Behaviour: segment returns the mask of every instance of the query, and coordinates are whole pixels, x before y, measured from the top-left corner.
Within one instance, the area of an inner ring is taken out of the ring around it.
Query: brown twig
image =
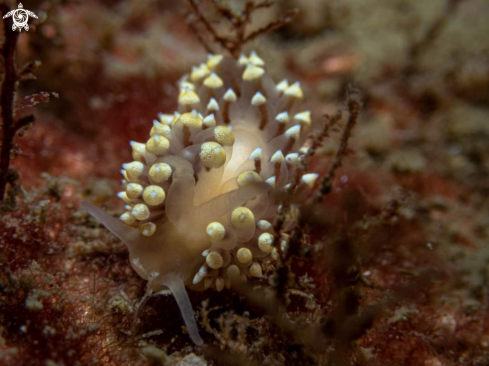
[[[213,53],[213,51],[211,47],[206,40],[199,31],[192,19],[193,18],[195,18],[195,14],[191,13],[190,13],[188,14],[187,15],[187,23],[199,41],[203,46],[205,49],[207,53]]]
[[[413,43],[409,49],[407,65],[404,70],[404,77],[409,77],[417,72],[419,56],[425,53],[430,46],[432,45],[433,41],[437,39],[457,9],[458,5],[464,0],[448,0],[442,13],[430,26],[419,41]]]
[[[16,113],[18,114],[21,109],[33,107],[37,104],[48,102],[52,94],[55,98],[58,94],[43,92],[26,97],[25,100],[15,104],[15,97],[16,89],[19,81],[30,79],[35,79],[33,72],[42,64],[38,61],[33,61],[25,65],[18,71],[15,62],[15,55],[19,32],[11,31],[8,23],[9,19],[4,19],[3,23],[4,27],[4,41],[1,50],[1,54],[4,61],[4,78],[1,90],[0,100],[1,112],[1,119],[0,136],[1,140],[0,155],[0,202],[10,200],[15,192],[11,189],[7,193],[7,185],[10,184],[11,188],[15,186],[18,179],[18,174],[9,168],[13,156],[14,144],[14,139],[17,133],[22,134],[22,129],[35,121],[35,117],[31,115],[16,118]],[[6,4],[0,4],[0,11],[3,15],[11,10]]]
[[[330,131],[338,124],[342,117],[342,113],[340,110],[334,115],[325,115],[326,122],[324,126],[322,131],[315,136],[312,143],[303,159],[301,161],[301,167],[304,171],[306,169],[308,164],[312,158],[316,153],[318,148],[322,145],[325,138],[329,136]]]
[[[260,35],[266,33],[273,31],[279,28],[292,21],[298,13],[298,9],[293,9],[288,11],[285,15],[279,18],[278,20],[271,23],[266,26],[259,29],[251,33],[243,39],[243,43],[248,42]]]
[[[251,23],[251,19],[254,12],[260,9],[271,7],[275,2],[271,0],[266,0],[259,2],[252,0],[247,0],[242,11],[237,13],[231,11],[227,5],[219,3],[217,0],[209,0],[214,8],[227,23],[229,23],[230,29],[226,30],[226,35],[221,35],[206,16],[196,0],[188,0],[190,11],[187,17],[187,22],[207,51],[214,49],[201,33],[205,33],[211,40],[214,43],[224,50],[228,51],[231,56],[237,58],[245,44],[262,34],[272,31],[281,27],[292,21],[298,12],[296,9],[291,10],[277,20],[257,30],[247,34],[247,26]],[[202,32],[197,28],[197,23],[202,24]],[[193,15],[194,19],[190,16]]]
[[[208,34],[212,37],[215,42],[220,44],[223,48],[227,48],[225,40],[219,36],[210,23],[203,14],[197,4],[195,0],[189,0],[188,2],[190,6],[192,12],[206,29]],[[209,45],[204,43],[207,49],[209,49]],[[197,30],[194,32],[197,34],[199,34]],[[203,38],[199,35],[199,40]],[[196,29],[193,25],[192,30]]]
[[[325,115],[327,120],[322,131],[314,136],[313,141],[307,152],[300,161],[295,172],[294,180],[287,190],[281,206],[278,212],[273,225],[275,234],[275,243],[279,243],[281,239],[282,228],[286,218],[287,214],[290,210],[290,206],[296,189],[299,186],[302,175],[306,172],[310,161],[315,154],[317,150],[322,144],[325,138],[329,136],[330,130],[338,124],[342,117],[341,110],[334,115]],[[288,246],[286,250],[283,250],[281,245],[276,245],[279,256],[277,267],[276,283],[277,297],[284,305],[286,300],[285,296],[289,275],[289,269],[287,264],[294,255],[300,255],[300,249],[302,245],[303,231],[300,229],[305,225],[297,225],[291,232],[288,239]],[[350,110],[350,120],[356,121],[359,109],[356,116],[352,116],[351,110],[357,108],[351,108],[350,104],[353,99],[353,93],[359,93],[348,88],[348,98],[347,103]],[[342,137],[342,144],[346,150],[347,141],[354,123],[351,123],[351,127],[346,131]],[[300,215],[297,221],[301,221]],[[304,207],[309,206],[306,203]],[[340,156],[344,155],[343,151]]]
[[[342,160],[347,151],[349,138],[350,138],[352,131],[357,122],[362,105],[360,98],[360,92],[357,90],[349,86],[347,93],[347,105],[349,112],[349,118],[342,134],[340,144],[333,161],[327,173],[323,178],[320,184],[320,186],[315,196],[316,201],[321,201],[323,197],[331,192],[333,182],[336,171],[342,164]]]
[[[3,201],[8,181],[8,175],[11,157],[11,152],[13,148],[13,140],[17,129],[15,125],[14,114],[14,101],[17,78],[17,73],[15,63],[15,54],[16,46],[19,34],[18,32],[11,31],[6,19],[4,19],[4,30],[5,38],[2,50],[2,56],[4,60],[4,79],[1,90],[0,103],[2,109],[1,113],[2,121],[1,138],[2,144],[0,154],[0,201]],[[0,4],[0,12],[5,15],[10,9],[6,4]]]

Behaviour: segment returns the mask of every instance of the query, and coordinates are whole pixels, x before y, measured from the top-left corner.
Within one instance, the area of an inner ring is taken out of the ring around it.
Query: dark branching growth
[[[272,0],[255,1],[253,0],[247,0],[243,9],[237,12],[231,9],[228,4],[217,0],[211,0],[200,2],[197,0],[188,0],[189,7],[190,11],[187,15],[187,22],[208,52],[215,53],[221,50],[227,50],[231,56],[237,58],[246,43],[265,33],[275,30],[291,22],[298,13],[297,9],[290,10],[276,20],[257,30],[248,31],[248,27],[251,23],[253,14],[258,10],[271,7],[276,2]],[[213,21],[208,13],[212,12],[216,13],[218,21]],[[217,44],[220,50],[214,49]]]
[[[343,130],[340,141],[340,145],[330,166],[327,173],[322,180],[315,196],[310,200],[301,205],[300,212],[296,213],[296,226],[287,237],[288,245],[285,250],[279,245],[277,247],[279,254],[279,262],[277,266],[276,284],[278,297],[284,304],[286,301],[285,295],[289,279],[289,271],[288,263],[293,256],[302,256],[304,229],[307,225],[302,222],[302,212],[306,212],[311,210],[313,205],[320,203],[325,195],[330,194],[336,171],[341,166],[343,157],[348,154],[348,141],[357,122],[362,106],[360,90],[348,86],[347,92],[346,105],[349,115],[348,120]],[[339,123],[342,117],[341,110],[333,116],[325,115],[326,122],[322,130],[315,135],[306,155],[302,159],[299,163],[294,183],[289,186],[282,201],[282,204],[274,222],[275,242],[280,243],[284,234],[282,231],[283,225],[291,210],[291,204],[294,199],[294,194],[295,188],[299,185],[302,174],[307,172],[308,164],[321,146],[325,138],[329,136],[330,131]]]
[[[352,133],[352,131],[357,122],[360,111],[362,107],[360,91],[349,86],[347,92],[347,106],[349,113],[349,117],[341,137],[340,145],[326,175],[323,177],[316,195],[317,201],[321,201],[324,195],[330,194],[334,177],[337,170],[342,164],[342,160],[348,151],[348,141]]]
[[[409,48],[408,61],[404,70],[404,76],[409,77],[417,72],[419,57],[430,47],[432,47],[433,41],[438,38],[457,9],[459,5],[463,0],[448,0],[442,13],[430,26],[422,37],[417,41],[412,43],[411,47]]]
[[[4,40],[1,52],[4,63],[4,68],[3,72],[4,76],[0,97],[2,124],[2,133],[0,159],[0,200],[4,199],[7,183],[15,187],[15,181],[18,176],[9,170],[14,137],[19,128],[20,128],[14,118],[14,100],[17,77],[17,73],[15,63],[15,52],[19,33],[10,30],[6,20],[4,20]],[[1,4],[0,10],[4,15],[10,10],[7,5]]]
[[[9,23],[11,19],[3,19],[4,31],[4,37],[1,52],[3,59],[3,80],[0,98],[1,112],[0,139],[1,137],[0,160],[0,201],[3,201],[2,209],[11,209],[15,207],[15,196],[20,193],[20,187],[17,183],[19,176],[10,166],[11,161],[15,154],[14,136],[23,134],[23,130],[35,121],[34,115],[16,116],[16,112],[28,107],[35,105],[35,101],[42,102],[46,102],[50,99],[43,93],[25,98],[30,102],[20,103],[16,104],[15,98],[18,85],[20,81],[35,78],[33,73],[40,65],[40,61],[34,61],[27,64],[18,71],[15,62],[15,56],[19,32],[12,31]],[[0,4],[0,13],[5,14],[10,10],[8,6],[4,4]]]

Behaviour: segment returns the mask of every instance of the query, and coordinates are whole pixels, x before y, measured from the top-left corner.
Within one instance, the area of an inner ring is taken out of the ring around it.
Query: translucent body
[[[192,308],[185,289],[185,283],[189,284],[196,271],[202,264],[202,253],[209,245],[205,232],[206,225],[213,218],[217,219],[227,213],[234,207],[242,205],[258,194],[265,192],[268,188],[265,184],[245,187],[220,196],[200,206],[193,206],[192,187],[186,196],[179,191],[174,193],[178,200],[174,202],[173,211],[167,206],[168,215],[176,218],[175,226],[170,220],[165,220],[157,229],[155,234],[150,237],[145,237],[140,234],[138,229],[126,225],[119,220],[108,215],[96,206],[85,202],[81,204],[81,208],[86,210],[122,241],[126,244],[129,250],[131,263],[133,267],[142,278],[150,281],[150,286],[153,291],[157,292],[167,287],[171,290],[176,299],[191,337],[195,344],[199,345],[204,344],[197,330]],[[181,189],[189,189],[185,185],[185,178],[183,180]],[[174,182],[172,187],[178,190],[178,185]]]
[[[255,55],[249,60],[259,60],[260,65],[233,60],[211,55],[207,61],[180,82],[179,111],[173,115],[163,115],[156,121],[146,144],[132,142],[134,163],[124,164],[122,172],[125,191],[120,193],[127,210],[119,221],[88,202],[81,205],[128,246],[132,266],[142,278],[148,280],[148,288],[156,293],[167,287],[171,290],[180,308],[191,338],[197,346],[203,343],[199,335],[193,312],[185,287],[203,290],[212,287],[220,291],[234,279],[260,278],[273,259],[273,235],[268,238],[268,246],[259,246],[259,237],[272,228],[267,220],[272,220],[277,207],[271,191],[285,187],[295,166],[286,162],[284,155],[296,151],[304,141],[309,112],[303,112],[292,118],[296,112],[295,101],[303,96],[298,84],[284,88],[286,81],[276,86],[261,67],[263,62]],[[210,224],[223,229],[224,235],[216,235],[208,230]],[[313,186],[304,185],[296,189],[304,193]],[[154,197],[139,193],[146,189],[156,193]],[[253,178],[237,180],[241,173]]]

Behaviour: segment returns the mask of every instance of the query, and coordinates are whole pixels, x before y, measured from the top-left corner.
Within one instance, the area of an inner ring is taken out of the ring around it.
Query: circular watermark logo
[[[37,15],[32,12],[28,10],[24,9],[22,3],[19,3],[18,8],[9,12],[3,16],[3,19],[7,18],[11,16],[12,16],[13,22],[12,30],[14,31],[18,29],[20,31],[24,28],[27,32],[29,29],[28,22],[29,16],[31,16],[38,19]]]

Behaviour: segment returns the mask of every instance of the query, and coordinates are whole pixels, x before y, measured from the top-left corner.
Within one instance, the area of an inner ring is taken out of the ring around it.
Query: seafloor
[[[450,366],[451,365],[489,365],[489,3],[485,0],[287,0],[259,13],[251,25],[260,27],[292,7],[300,8],[295,21],[246,45],[245,51],[257,50],[275,79],[300,79],[315,120],[344,107],[346,85],[361,89],[364,107],[331,192],[313,212],[306,213],[308,234],[301,250],[289,263],[292,273],[286,286],[285,317],[276,317],[276,310],[284,304],[275,298],[274,280],[257,282],[245,293],[232,290],[190,293],[206,346],[196,348],[188,337],[173,296],[152,297],[135,315],[135,309],[145,290],[145,284],[131,268],[125,246],[77,205],[89,200],[115,215],[123,211],[117,196],[121,164],[130,160],[129,140],[144,141],[157,112],[172,113],[176,107],[178,78],[206,58],[206,52],[187,24],[185,2],[172,0],[114,1],[25,1],[24,6],[40,15],[19,37],[16,65],[39,59],[43,64],[34,72],[38,79],[23,81],[18,87],[17,102],[44,91],[60,95],[46,104],[20,103],[18,113],[32,113],[37,117],[33,125],[17,137],[12,166],[19,174],[22,188],[14,204],[3,205],[0,220],[0,364],[5,365],[370,365]],[[340,132],[332,133],[316,157],[314,168],[325,174],[339,144]]]

